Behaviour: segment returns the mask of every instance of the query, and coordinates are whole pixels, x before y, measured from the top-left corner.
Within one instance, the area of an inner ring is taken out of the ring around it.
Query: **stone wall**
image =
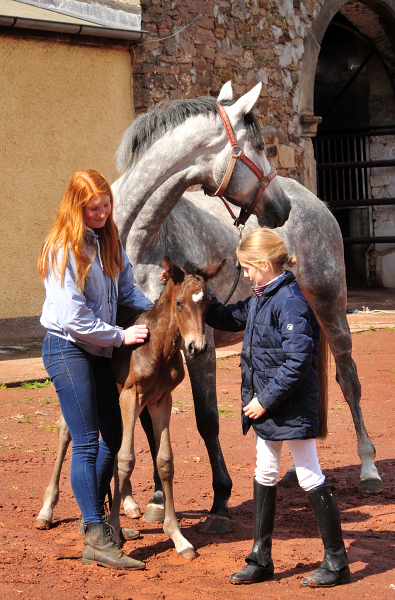
[[[261,80],[264,84],[256,112],[267,146],[267,155],[272,165],[278,168],[279,173],[304,181],[304,175],[314,179],[314,168],[306,173],[312,158],[310,140],[302,138],[298,107],[305,35],[323,2],[310,0],[217,0],[206,2],[202,0],[141,0],[142,16],[142,28],[148,32],[146,41],[134,50],[134,98],[136,113],[143,112],[165,98],[191,98],[209,94],[216,97],[223,83],[232,80],[236,98],[243,94]],[[303,156],[305,149],[308,162]]]
[[[395,287],[395,248],[393,243],[391,244],[376,244],[369,254],[371,261],[374,261],[374,270],[375,276],[374,283],[388,287]],[[395,198],[395,167],[371,168],[370,179],[372,198]],[[374,206],[372,211],[373,229],[375,236],[395,236],[395,212],[393,206]],[[370,144],[370,159],[374,160],[387,159],[393,158],[395,154],[395,138],[392,134],[387,136],[372,137]]]

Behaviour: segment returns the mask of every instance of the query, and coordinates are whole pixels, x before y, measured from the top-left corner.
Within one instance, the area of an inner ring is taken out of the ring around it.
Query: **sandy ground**
[[[377,494],[360,493],[358,487],[360,468],[351,416],[334,378],[333,365],[330,378],[329,437],[318,445],[320,460],[329,483],[334,485],[341,512],[345,541],[349,555],[353,583],[332,589],[312,590],[300,588],[301,578],[316,568],[322,558],[322,546],[304,493],[296,486],[280,484],[272,554],[276,571],[272,581],[251,586],[233,586],[228,583],[229,574],[243,567],[246,554],[250,551],[252,534],[252,483],[255,455],[253,434],[242,437],[240,425],[239,372],[237,356],[219,359],[217,373],[221,445],[234,485],[229,507],[234,520],[234,533],[223,535],[209,535],[198,531],[212,502],[211,476],[206,450],[196,430],[189,380],[185,379],[174,393],[174,407],[180,411],[172,416],[171,432],[175,463],[175,504],[182,531],[198,552],[198,558],[188,562],[178,557],[172,544],[164,534],[161,525],[121,516],[122,524],[140,530],[141,538],[127,543],[123,551],[146,562],[146,571],[128,572],[83,565],[78,557],[83,543],[77,532],[78,509],[69,484],[70,451],[67,456],[61,480],[61,495],[51,531],[38,531],[34,525],[54,462],[57,443],[56,423],[59,416],[59,407],[52,387],[1,387],[0,392],[0,471],[2,487],[0,498],[0,597],[5,600],[24,598],[31,600],[86,599],[102,598],[106,600],[209,600],[226,598],[243,600],[288,598],[293,599],[325,597],[339,600],[395,598],[395,448],[394,423],[395,393],[395,330],[389,328],[353,334],[354,354],[362,386],[362,405],[366,425],[377,450],[377,465],[384,484],[384,492]],[[152,467],[144,435],[138,425],[136,449],[137,461],[133,479],[135,496],[143,510],[152,493]],[[292,461],[284,446],[281,475],[285,473]]]

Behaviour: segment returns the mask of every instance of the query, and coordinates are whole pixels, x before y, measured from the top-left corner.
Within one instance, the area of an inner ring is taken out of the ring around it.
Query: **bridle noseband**
[[[223,122],[228,139],[232,149],[232,153],[224,176],[218,189],[213,193],[203,187],[204,193],[209,196],[217,196],[222,200],[231,216],[234,220],[234,224],[238,229],[242,229],[255,208],[259,199],[275,176],[278,174],[274,167],[268,175],[264,175],[257,165],[245,155],[238,145],[231,125],[227,114],[224,108],[221,104],[217,103],[217,108]],[[254,199],[248,209],[240,209],[239,217],[236,217],[228,204],[222,196],[224,193],[230,181],[237,159],[241,159],[254,173],[260,181],[260,186]]]

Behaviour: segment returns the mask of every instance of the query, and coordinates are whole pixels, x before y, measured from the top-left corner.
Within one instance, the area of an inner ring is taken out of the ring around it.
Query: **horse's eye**
[[[175,303],[177,308],[179,309],[183,308],[181,307],[183,306],[181,301],[180,300],[176,300]]]

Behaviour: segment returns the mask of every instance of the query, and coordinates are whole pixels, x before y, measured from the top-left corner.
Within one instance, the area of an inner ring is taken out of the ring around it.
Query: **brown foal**
[[[162,483],[165,502],[164,531],[174,542],[177,552],[184,558],[195,558],[193,546],[182,536],[175,514],[173,494],[174,465],[169,432],[169,427],[172,404],[172,392],[183,379],[185,374],[180,344],[184,341],[183,351],[190,357],[198,356],[206,351],[205,318],[210,302],[206,282],[220,273],[226,261],[199,269],[188,264],[182,269],[165,256],[163,263],[168,281],[164,290],[152,309],[136,317],[128,318],[129,308],[119,307],[122,322],[125,327],[131,324],[131,320],[135,323],[146,323],[150,332],[146,343],[136,346],[123,346],[114,349],[112,364],[114,375],[120,390],[120,402],[123,424],[123,439],[114,470],[114,495],[109,522],[119,534],[120,530],[119,512],[122,498],[130,487],[129,480],[135,464],[134,437],[135,423],[146,405],[152,420],[155,440],[157,469]],[[70,438],[62,418],[59,424],[59,440],[58,455],[51,481],[44,494],[44,505],[36,521],[36,527],[45,529],[52,524],[53,509],[58,500],[60,470]]]

